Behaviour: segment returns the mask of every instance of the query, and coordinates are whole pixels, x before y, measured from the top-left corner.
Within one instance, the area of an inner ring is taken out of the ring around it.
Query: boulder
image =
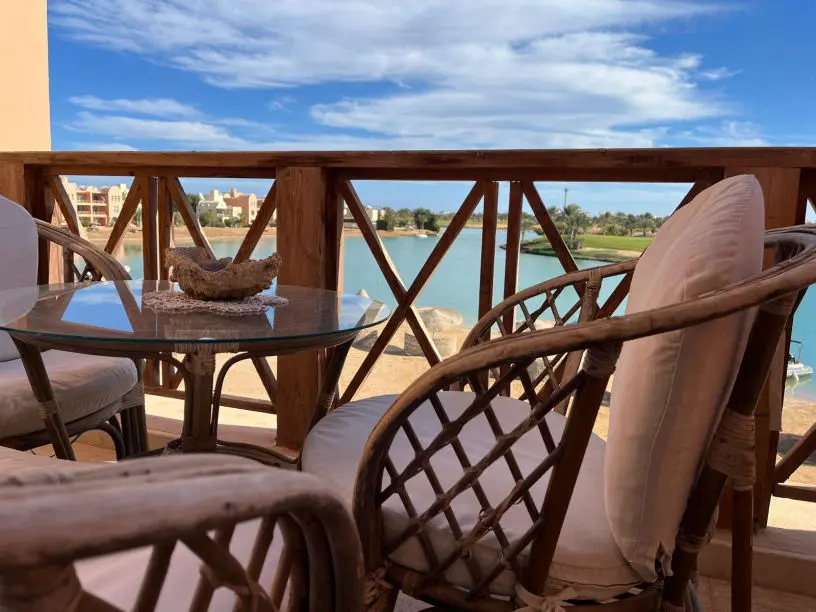
[[[440,355],[443,359],[447,358],[455,354],[458,349],[458,344],[457,340],[454,336],[443,333],[432,334],[432,339]],[[423,356],[424,354],[421,347],[413,333],[405,332],[404,353],[409,356]]]

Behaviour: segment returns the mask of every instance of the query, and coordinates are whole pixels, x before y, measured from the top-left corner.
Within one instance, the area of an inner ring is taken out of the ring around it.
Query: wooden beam
[[[22,163],[16,162],[4,163],[0,162],[0,194],[10,200],[22,205],[25,200],[25,169]]]
[[[158,219],[158,179],[154,177],[149,177],[146,182],[147,190],[146,198],[143,198],[142,211],[142,240],[143,274],[144,280],[159,280]]]
[[[528,181],[521,182],[523,192],[550,244],[566,273],[573,272],[579,270],[567,246],[551,218],[542,199],[538,191],[533,183]],[[583,293],[579,289],[579,294]]]
[[[405,292],[382,331],[347,387],[340,401],[341,404],[351,400],[370,372],[373,366],[402,322],[406,317],[430,362],[437,353],[431,341],[428,347],[421,344],[428,340],[427,331],[413,308],[414,303],[421,292],[436,270],[439,264],[481,200],[485,189],[484,182],[477,182],[466,197],[462,205],[453,217],[409,288]],[[390,277],[386,273],[386,281]],[[351,208],[352,202],[348,202]]]
[[[276,414],[275,406],[269,401],[260,399],[237,396],[229,394],[222,394],[221,397],[220,405],[223,406],[271,414]],[[183,400],[186,394],[183,390],[154,386],[146,386],[145,391],[147,394],[161,397],[166,397]]]
[[[695,148],[581,149],[426,151],[394,151],[202,152],[114,152],[80,151],[0,153],[0,164],[15,163],[53,165],[115,167],[115,172],[148,166],[207,168],[220,171],[220,176],[232,176],[231,171],[258,169],[273,177],[276,167],[321,167],[347,170],[367,168],[373,169],[438,167],[450,169],[519,168],[553,167],[622,169],[631,168],[771,167],[816,168],[816,147],[745,147],[717,148],[702,147]]]
[[[505,267],[503,296],[505,300],[517,292],[518,273],[520,256],[520,244],[522,237],[523,193],[519,182],[513,180],[510,184],[507,230],[507,242],[505,250]],[[512,333],[515,326],[515,306],[504,315],[503,324],[506,333]]]
[[[804,223],[806,203],[801,193],[800,185],[801,173],[798,168],[780,168],[733,166],[725,168],[725,176],[729,177],[742,174],[753,174],[760,181],[765,201],[765,228],[770,229],[798,225]],[[756,433],[756,465],[762,467],[771,465],[777,453],[775,438],[771,432],[770,423],[772,414],[782,410],[784,398],[784,383],[786,375],[787,338],[780,339],[775,359],[756,407],[755,415]],[[762,514],[755,515],[755,521],[760,524],[765,524],[768,520],[766,514],[774,487],[772,470],[760,469],[754,489],[754,509]],[[766,258],[766,267],[772,261]]]
[[[498,212],[498,183],[491,181],[484,184],[482,236],[478,293],[478,318],[480,319],[492,309],[495,269],[497,220]],[[486,370],[478,376],[482,388],[488,389],[489,384],[489,374]],[[509,394],[509,384],[506,390]]]
[[[166,177],[159,177],[158,186],[158,255],[159,267],[158,271],[160,280],[168,280],[169,276],[169,267],[167,261],[167,250],[174,245],[173,229],[174,227],[174,206],[168,190]],[[163,363],[163,370],[165,365],[169,367],[169,363]]]
[[[170,194],[175,203],[175,207],[180,213],[195,245],[205,249],[209,257],[215,261],[216,257],[209,242],[201,229],[196,212],[194,211],[178,178],[176,177],[168,177],[167,184]]]
[[[137,177],[132,183],[128,194],[123,203],[120,213],[103,250],[115,256],[124,239],[124,237],[141,201],[143,189],[144,177]]]
[[[262,357],[254,357],[250,359],[263,385],[268,397],[271,402],[275,402],[277,390],[277,380],[266,358]]]
[[[494,268],[495,264],[497,219],[498,211],[498,182],[485,182],[484,193],[481,257],[479,288],[478,315],[480,319],[493,307]]]
[[[41,167],[33,166],[26,166],[24,174],[25,196],[22,202],[24,206],[34,218],[50,223],[52,219],[53,209],[53,201],[49,204],[46,200],[45,190],[46,186],[44,174]],[[50,243],[44,239],[38,239],[38,269],[37,280],[38,284],[48,284],[50,277]]]
[[[326,213],[326,242],[327,246],[326,267],[326,287],[339,292],[343,291],[344,238],[343,198],[340,193],[337,177],[332,177],[327,188]]]
[[[789,479],[792,475],[808,458],[811,454],[816,453],[816,422],[809,429],[780,460],[776,464],[774,476],[776,483],[782,483]]]
[[[431,337],[414,304],[415,298],[411,299],[400,276],[351,182],[344,181],[337,186],[351,213],[398,304],[409,303],[404,313],[404,319],[408,322],[423,353],[431,366],[442,360]],[[394,312],[391,318],[394,323],[385,327],[369,352],[375,355],[369,362],[372,366],[396,331],[403,319],[401,311],[398,318]]]
[[[606,301],[600,308],[596,315],[596,319],[605,318],[613,315],[615,311],[620,305],[628,294],[634,273],[630,272],[624,275]]]
[[[84,228],[78,219],[76,211],[66,191],[63,183],[59,176],[52,175],[47,177],[48,184],[56,201],[56,203],[68,227],[69,231],[83,238],[87,237]]]
[[[325,207],[328,183],[325,171],[316,167],[278,168],[276,181],[278,217],[277,249],[283,261],[279,275],[279,284],[323,288],[326,284],[326,230]],[[290,448],[298,449],[302,445],[317,402],[325,359],[323,351],[310,351],[279,357],[277,362],[278,374],[277,402],[278,416],[278,444]],[[297,316],[296,312],[284,308],[276,310],[276,319],[284,322],[287,316]]]
[[[773,496],[809,502],[816,502],[816,487],[805,485],[790,485],[776,484],[773,489]]]
[[[259,210],[238,250],[237,254],[234,258],[234,263],[244,262],[250,258],[259,241],[262,237],[276,210],[276,183],[273,182]]]

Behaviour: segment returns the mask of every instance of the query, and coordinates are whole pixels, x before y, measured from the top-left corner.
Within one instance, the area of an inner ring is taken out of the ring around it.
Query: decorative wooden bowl
[[[186,294],[195,299],[204,300],[240,300],[257,294],[270,287],[278,272],[282,261],[280,256],[276,253],[262,260],[249,260],[245,262],[234,264],[231,257],[212,261],[205,249],[200,247],[184,247],[167,250],[167,262],[172,268],[170,280],[177,283]]]

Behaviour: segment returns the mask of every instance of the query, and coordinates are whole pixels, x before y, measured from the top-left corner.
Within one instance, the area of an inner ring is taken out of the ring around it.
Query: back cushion
[[[32,218],[24,208],[0,195],[0,260],[0,290],[10,289],[34,285],[37,281],[38,253],[38,243],[36,226]],[[0,362],[18,358],[18,353],[7,333],[0,331]],[[0,299],[0,318],[2,318],[4,305]]]
[[[614,376],[611,398],[610,421],[605,468],[605,504],[610,527],[623,555],[645,580],[655,580],[655,558],[661,544],[670,556],[686,502],[714,427],[734,383],[756,310],[755,309],[693,327],[625,343]],[[627,314],[677,304],[760,273],[763,260],[764,206],[761,188],[754,175],[743,175],[721,181],[700,194],[666,221],[636,267],[626,309]]]

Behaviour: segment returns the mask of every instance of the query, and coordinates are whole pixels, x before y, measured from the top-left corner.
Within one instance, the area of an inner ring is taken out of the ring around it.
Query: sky
[[[816,97],[816,75],[812,67],[811,25],[816,21],[816,3],[799,0],[687,1],[659,0],[382,0],[48,0],[52,146],[54,150],[318,150],[551,148],[816,145],[812,106]],[[539,186],[547,204],[562,204],[566,186],[570,200],[595,213],[605,210],[669,214],[684,195],[688,185],[615,185],[547,183]],[[456,210],[469,189],[468,184],[378,183],[357,184],[363,201],[368,205]],[[265,194],[269,182],[185,180],[187,191],[233,187]]]

